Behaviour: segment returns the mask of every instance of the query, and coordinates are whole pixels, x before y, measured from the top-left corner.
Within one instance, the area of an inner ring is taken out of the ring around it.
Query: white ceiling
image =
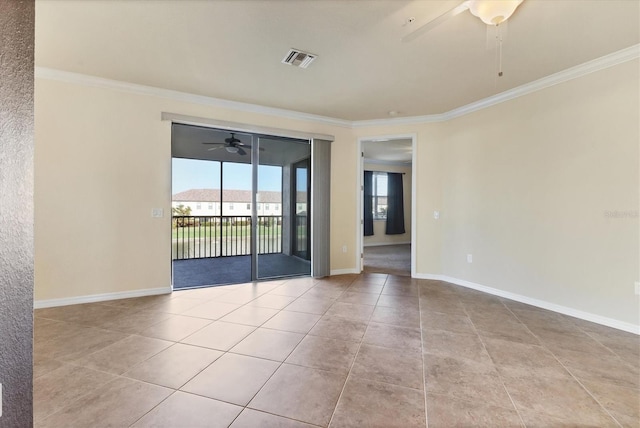
[[[415,1],[320,0],[218,1],[98,1],[37,0],[36,5],[36,65],[191,93],[349,120],[389,118],[389,111],[397,111],[399,117],[442,113],[630,46],[640,42],[640,2],[633,0],[525,0],[509,21],[503,59],[504,77],[496,79],[496,55],[491,43],[487,43],[487,26],[466,11],[412,42],[402,44],[401,37],[460,2],[445,0]],[[316,61],[306,70],[280,63],[290,47],[318,54]],[[417,18],[414,24],[402,26],[409,17]]]
[[[368,160],[381,161],[385,163],[406,164],[411,163],[412,157],[412,139],[377,139],[376,140],[364,141],[362,143],[362,149],[364,156],[366,162]]]

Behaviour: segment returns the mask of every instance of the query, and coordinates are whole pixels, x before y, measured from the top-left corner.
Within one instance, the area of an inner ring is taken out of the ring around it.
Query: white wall
[[[640,281],[639,224],[639,69],[637,60],[559,85],[447,122],[446,130],[440,138],[442,152],[442,224],[443,228],[442,271],[445,275],[636,325],[640,323],[639,297],[634,294],[634,281]],[[609,211],[626,212],[627,216],[620,218],[607,217]],[[466,263],[467,253],[473,253],[473,264]]]
[[[162,207],[170,213],[170,124],[159,120],[162,111],[297,130],[336,135],[332,148],[331,200],[331,271],[348,272],[356,268],[357,218],[358,138],[415,133],[418,137],[413,159],[416,179],[416,271],[419,276],[442,276],[459,279],[630,325],[640,326],[638,297],[633,294],[633,282],[640,280],[638,214],[619,218],[605,217],[606,211],[637,212],[639,203],[638,152],[639,133],[638,60],[634,60],[445,122],[372,126],[351,129],[328,124],[237,111],[151,96],[41,79],[36,79],[36,156],[35,160],[36,244],[36,300],[53,299],[169,286],[170,273],[170,220],[150,218],[151,207]],[[432,219],[433,210],[441,211],[441,220]],[[468,252],[475,256],[472,264],[465,263]]]
[[[355,267],[355,237],[352,220],[356,211],[356,188],[339,183],[355,183],[356,176],[353,167],[357,160],[351,130],[338,126],[239,111],[102,87],[37,78],[35,98],[36,129],[35,178],[35,232],[36,236],[35,297],[37,301],[146,290],[168,289],[171,279],[171,222],[171,125],[160,120],[163,111],[278,128],[333,135],[332,158],[331,205],[340,208],[331,213],[331,267],[340,271]],[[164,209],[165,218],[151,218],[151,210],[155,207]],[[349,245],[348,253],[343,253],[341,246],[345,236]]]
[[[411,166],[386,165],[370,163],[365,163],[364,169],[370,171],[395,172],[403,173],[403,195],[404,209],[405,233],[397,235],[385,235],[386,224],[386,220],[374,220],[374,236],[365,236],[363,242],[365,246],[388,245],[411,242]]]

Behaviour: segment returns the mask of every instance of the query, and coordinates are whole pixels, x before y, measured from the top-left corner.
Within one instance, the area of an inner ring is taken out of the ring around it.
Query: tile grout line
[[[518,321],[522,323],[529,332],[540,342],[540,346],[550,353],[553,357],[570,375],[590,397],[594,400],[607,415],[621,428],[623,427],[622,425],[608,410],[574,374],[556,355],[551,349],[547,347],[544,343],[533,331],[529,329],[528,325],[519,318],[508,306],[503,304],[507,309]]]
[[[342,398],[348,382],[351,376],[352,369],[359,354],[367,332],[369,330],[371,319],[373,316],[374,309],[367,319],[367,326],[361,338],[356,351],[352,360],[340,393],[336,402],[327,427],[330,427],[333,420],[335,416],[339,403]],[[384,289],[384,283],[382,288],[381,293]],[[385,283],[386,285],[386,278]]]
[[[300,345],[305,338],[309,336],[308,331],[297,344],[287,355],[280,363],[278,366],[258,390],[249,400],[243,408],[248,409],[259,411],[263,410],[254,409],[248,406],[258,394],[263,390],[266,385],[280,368],[284,365],[286,360]],[[320,317],[313,325],[309,330],[310,332],[314,328],[327,311],[335,304],[336,300]],[[315,287],[315,285],[304,292],[302,295],[297,297],[292,303],[294,302],[308,291]],[[283,311],[286,307],[279,310],[278,314]],[[281,331],[283,330],[270,329],[277,331]],[[287,417],[280,415],[275,415],[282,417]],[[310,368],[311,367],[301,366],[302,367]],[[309,422],[301,421],[300,422],[307,423]],[[295,420],[297,419],[287,418],[290,419]],[[264,413],[272,414],[268,412]],[[275,313],[274,317],[277,315]],[[289,311],[292,312],[294,311]],[[231,351],[226,351],[229,352]],[[316,424],[311,424],[314,425]]]
[[[231,348],[230,349],[226,351],[222,351],[223,353],[206,367],[200,371],[196,375],[189,379],[189,381],[185,382],[180,388],[174,390],[174,392],[172,393],[167,397],[143,415],[137,420],[132,424],[131,423],[130,427],[134,425],[152,411],[159,406],[169,398],[175,394],[179,391],[184,393],[191,394],[191,393],[185,391],[181,391],[181,388],[194,378],[205,370],[225,355],[229,353]],[[209,325],[210,325],[218,321],[222,318],[230,313],[243,307],[247,305],[254,300],[262,296],[259,296],[241,305],[240,306],[240,307],[233,310],[217,319],[212,321]],[[235,422],[235,421],[239,416],[247,407],[249,403],[257,393],[249,400],[249,402],[244,406],[240,406],[238,407],[242,407],[242,409],[231,422],[229,426]],[[192,395],[196,395],[204,397],[204,398],[211,399],[211,397],[208,397],[197,394]],[[237,406],[239,406],[237,404],[233,403],[226,402],[226,403]],[[212,348],[200,347],[201,348],[207,349],[211,349]],[[266,384],[271,377],[272,376],[270,376],[265,383]],[[253,331],[258,330],[256,329],[260,327],[256,327]],[[222,400],[216,400],[219,401],[224,402],[226,401]],[[276,369],[272,375],[275,374]],[[240,341],[244,340],[244,338],[240,340]],[[278,313],[281,311],[280,309]],[[284,285],[283,283],[281,286]],[[214,299],[211,300],[215,300],[215,297]],[[278,368],[280,367],[279,365]]]
[[[633,366],[631,365],[625,360],[620,356],[618,352],[601,342],[598,338],[591,335],[595,332],[591,332],[583,329],[578,326],[577,327],[579,330],[585,334],[605,348],[610,352],[613,353],[622,364],[627,367],[633,368]],[[638,339],[640,342],[640,337]]]
[[[181,390],[180,389],[184,384],[178,389],[171,388],[166,386],[156,384],[142,380],[128,377],[124,374],[136,367],[148,361],[152,358],[177,344],[182,342],[178,342],[161,339],[152,338],[152,339],[161,340],[174,343],[156,353],[146,359],[135,364],[127,370],[122,373],[118,374],[107,372],[103,370],[92,368],[86,367],[75,362],[66,362],[60,361],[66,364],[71,365],[76,367],[80,367],[91,370],[115,376],[115,378],[105,383],[100,387],[103,387],[119,379],[123,379],[128,380],[134,382],[138,382],[163,388],[168,389],[173,391],[169,395],[159,402],[154,406],[133,422],[130,426],[134,425],[152,411],[163,403],[177,392]],[[133,334],[125,333],[123,334],[129,334],[124,338],[119,340],[99,350],[93,352],[85,356],[92,355],[133,336],[146,337],[135,333]],[[195,377],[225,354],[227,353],[225,352],[221,355],[194,376]],[[99,327],[91,327],[91,326],[87,328],[95,328],[111,332],[124,333],[115,330],[106,329]],[[68,405],[45,417],[44,419],[48,418],[66,408],[70,406]],[[88,392],[71,403],[72,404],[78,401],[82,398],[90,394],[92,392]],[[65,321],[61,321],[70,324],[74,324],[84,328],[84,325],[76,323],[70,323]],[[211,322],[206,325],[210,325],[219,320],[220,319],[211,320]],[[147,328],[149,328],[157,324],[167,320],[163,320],[153,324]],[[144,309],[137,309],[136,312],[139,312]],[[215,298],[208,301],[208,302],[216,300]],[[198,331],[206,327],[206,326],[201,327]],[[210,349],[212,348],[199,347],[205,349]],[[189,382],[193,377],[189,381],[185,382],[185,384]],[[190,346],[195,346],[193,345],[187,345]],[[241,307],[245,305],[241,305]]]
[[[427,399],[427,392],[425,362],[424,332],[422,320],[422,287],[418,284],[418,297],[419,317],[420,321],[421,343],[422,372],[422,373],[424,400],[425,420],[425,424],[426,428],[430,427],[429,426],[428,410]]]
[[[490,358],[495,370],[499,380],[511,403],[518,416],[523,427],[527,427],[523,417],[511,394],[505,384],[503,377],[497,369],[494,359],[488,351],[485,343],[482,337],[479,333],[471,317],[467,311],[465,304],[462,301],[462,308],[470,322],[484,350]],[[502,302],[500,302],[502,306],[507,306]]]

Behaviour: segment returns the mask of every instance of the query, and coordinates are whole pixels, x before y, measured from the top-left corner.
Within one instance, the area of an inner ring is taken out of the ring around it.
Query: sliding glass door
[[[311,274],[311,266],[309,254],[308,224],[307,220],[308,204],[309,169],[310,145],[308,141],[262,136],[258,136],[253,152],[257,159],[254,165],[254,170],[257,174],[255,185],[256,192],[255,223],[256,256],[257,260],[254,266],[256,270],[255,278],[260,279]]]
[[[295,256],[305,260],[310,260],[310,246],[311,242],[310,228],[311,222],[309,221],[310,215],[310,188],[311,184],[310,175],[310,159],[306,159],[294,164],[292,177],[293,181],[292,187],[294,190],[295,208],[295,220],[293,221],[292,242],[292,254]]]
[[[173,286],[177,288],[248,282],[253,280],[311,274],[310,249],[310,173],[311,145],[309,141],[174,124],[172,130],[173,179],[172,218],[172,248]]]

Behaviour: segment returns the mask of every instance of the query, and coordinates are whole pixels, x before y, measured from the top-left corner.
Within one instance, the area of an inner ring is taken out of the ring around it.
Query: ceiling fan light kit
[[[513,14],[517,7],[521,4],[523,0],[470,0],[467,2],[470,11],[473,15],[481,19],[486,25],[498,25],[505,21]]]

